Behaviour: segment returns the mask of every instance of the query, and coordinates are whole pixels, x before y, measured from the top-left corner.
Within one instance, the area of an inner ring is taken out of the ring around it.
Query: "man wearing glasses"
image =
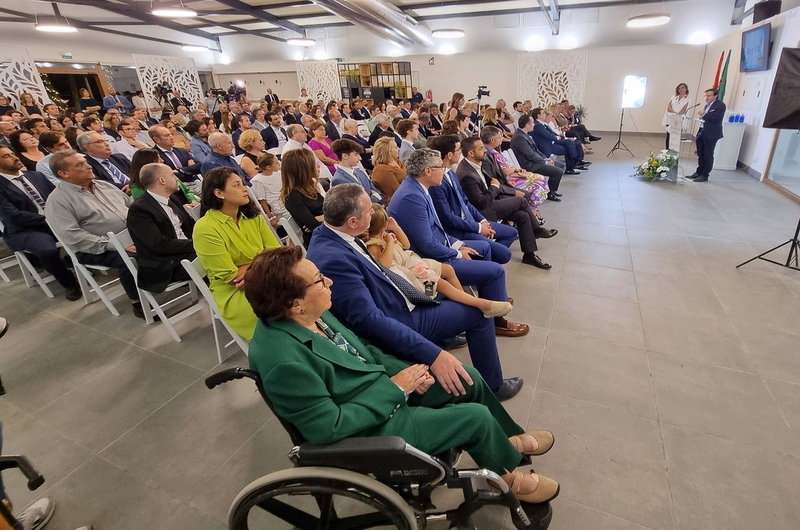
[[[147,146],[138,140],[138,127],[131,119],[125,119],[120,122],[117,129],[121,136],[121,140],[112,144],[112,153],[124,156],[128,161],[132,160],[133,154],[140,149],[147,148]]]
[[[97,132],[87,132],[78,136],[76,141],[82,152],[86,154],[86,161],[91,167],[96,178],[113,184],[124,192],[129,194],[129,180],[130,162],[122,154],[112,154],[111,144]]]

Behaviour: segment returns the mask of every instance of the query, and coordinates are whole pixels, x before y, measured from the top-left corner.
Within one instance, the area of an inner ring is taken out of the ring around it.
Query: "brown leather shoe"
[[[542,475],[536,474],[532,470],[527,472],[518,469],[511,473],[513,480],[509,487],[521,502],[532,503],[542,503],[547,502],[557,497],[560,492],[560,486],[557,482]],[[520,489],[529,492],[527,493],[520,493]],[[531,488],[534,491],[530,492]]]
[[[529,333],[530,328],[527,324],[511,322],[512,321],[506,321],[505,327],[501,327],[495,326],[496,336],[514,337],[518,337],[523,336]]]
[[[514,301],[513,297],[507,297],[507,298],[508,304],[509,302],[512,306],[514,305]]]
[[[512,444],[522,454],[528,456],[538,456],[546,453],[554,446],[554,435],[549,431],[545,430],[528,432],[513,436],[509,438]]]

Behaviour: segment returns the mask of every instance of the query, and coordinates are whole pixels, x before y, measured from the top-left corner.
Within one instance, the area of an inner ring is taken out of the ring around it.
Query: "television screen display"
[[[742,45],[740,71],[745,72],[764,71],[769,69],[769,58],[771,31],[771,24],[767,23],[754,29],[748,30],[742,34]]]

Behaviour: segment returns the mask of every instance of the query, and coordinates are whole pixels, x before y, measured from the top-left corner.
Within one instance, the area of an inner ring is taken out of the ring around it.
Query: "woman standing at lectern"
[[[689,103],[689,91],[688,86],[684,83],[680,83],[675,90],[675,96],[670,99],[662,122],[662,126],[669,127],[670,114],[676,114],[683,115],[688,111]],[[667,130],[666,143],[666,149],[669,149],[670,141],[670,134]]]

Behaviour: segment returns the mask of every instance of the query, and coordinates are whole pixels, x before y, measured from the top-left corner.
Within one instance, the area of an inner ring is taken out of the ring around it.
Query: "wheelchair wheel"
[[[365,475],[346,470],[323,467],[300,467],[272,473],[255,481],[242,490],[233,503],[229,512],[229,530],[334,530],[346,528],[369,528],[418,530],[415,513],[397,493],[387,486]]]

